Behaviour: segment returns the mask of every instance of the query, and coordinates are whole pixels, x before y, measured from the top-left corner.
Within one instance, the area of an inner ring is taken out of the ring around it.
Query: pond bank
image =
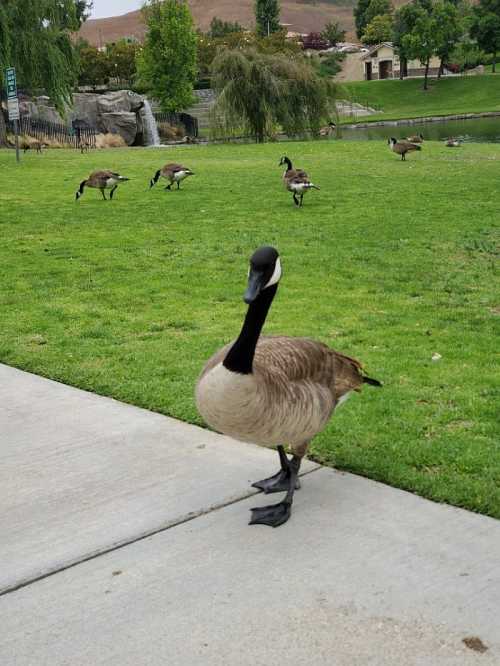
[[[348,123],[339,125],[343,129],[369,129],[375,127],[383,127],[420,124],[436,122],[443,122],[457,120],[464,120],[496,117],[500,117],[500,111],[493,111],[491,112],[469,113],[456,114],[440,116],[426,116],[409,119],[404,119],[367,121],[360,123]]]

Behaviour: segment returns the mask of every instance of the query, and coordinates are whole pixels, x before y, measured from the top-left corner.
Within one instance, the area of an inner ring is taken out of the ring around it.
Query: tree
[[[212,84],[219,95],[212,115],[217,121],[219,131],[226,134],[242,129],[252,135],[257,142],[263,142],[266,137],[273,136],[278,125],[289,135],[305,134],[309,130],[318,132],[322,121],[330,118],[335,96],[335,85],[327,79],[320,77],[312,66],[302,59],[298,60],[279,54],[269,55],[252,50],[245,52],[234,50],[226,50],[219,53],[214,61],[212,71]]]
[[[338,21],[330,21],[325,25],[321,35],[324,40],[328,41],[331,47],[336,46],[338,42],[343,42],[345,38],[346,31],[342,29]]]
[[[280,5],[279,0],[255,0],[255,8],[256,26],[258,35],[263,36],[269,35],[280,30],[281,29],[280,20]]]
[[[473,20],[470,31],[471,37],[475,39],[479,47],[486,52],[492,54],[492,71],[496,72],[496,66],[497,54],[500,50],[500,0],[479,0],[479,4],[473,8]]]
[[[108,59],[105,53],[92,46],[83,46],[79,48],[79,55],[80,71],[78,81],[81,86],[91,85],[94,89],[98,86],[107,84],[110,76],[110,71]]]
[[[391,15],[387,14],[383,15],[376,15],[366,27],[362,37],[363,44],[374,45],[389,41],[391,40],[393,28],[393,20]]]
[[[432,14],[424,9],[423,7],[419,7],[417,17],[413,29],[403,37],[402,42],[405,53],[411,58],[419,59],[425,68],[424,81],[424,90],[428,90],[428,75],[430,60],[432,56],[436,53],[439,43],[434,20]]]
[[[451,52],[455,49],[457,44],[462,37],[464,32],[464,27],[458,10],[454,3],[445,0],[437,0],[434,4],[432,10],[436,42],[436,54],[440,59],[440,66],[438,74],[439,79],[444,68],[444,64],[448,62]]]
[[[409,57],[403,44],[404,37],[412,31],[420,14],[421,4],[414,1],[400,7],[394,14],[392,41],[398,53],[400,60],[400,79],[404,79],[406,68],[406,63]]]
[[[166,112],[177,112],[191,105],[194,101],[193,86],[197,74],[196,59],[197,37],[193,27],[193,20],[187,3],[183,0],[150,0],[143,10],[147,27],[147,32],[143,48],[138,54],[137,67],[140,82],[151,96],[159,100],[162,110]]]
[[[208,33],[208,36],[213,39],[224,37],[225,35],[233,33],[239,33],[243,31],[243,27],[237,22],[232,22],[224,21],[217,17],[213,17],[210,25],[210,29]]]
[[[392,14],[392,6],[390,0],[359,0],[358,5],[355,7],[354,12],[357,37],[361,39],[367,26],[376,16],[381,15]]]
[[[124,38],[115,43],[106,45],[106,54],[110,76],[124,82],[130,86],[136,75],[136,57],[140,48],[139,43],[128,41]]]

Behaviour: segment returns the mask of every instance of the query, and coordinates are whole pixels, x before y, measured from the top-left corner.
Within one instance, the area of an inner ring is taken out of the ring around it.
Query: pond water
[[[336,137],[345,140],[380,140],[392,137],[401,138],[412,135],[422,134],[425,140],[444,140],[450,137],[458,138],[465,142],[477,142],[500,143],[500,116],[476,119],[456,120],[450,120],[413,124],[405,124],[365,128],[347,129],[337,128]]]

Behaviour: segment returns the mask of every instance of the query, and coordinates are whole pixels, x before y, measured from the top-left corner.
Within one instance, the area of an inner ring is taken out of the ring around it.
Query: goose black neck
[[[283,159],[285,160],[284,161],[287,165],[287,170],[290,171],[292,170],[292,164],[291,160],[287,157]]]
[[[251,374],[256,346],[270,307],[279,285],[275,284],[263,290],[255,301],[249,305],[243,326],[239,336],[224,359],[223,364],[228,370],[241,374]]]

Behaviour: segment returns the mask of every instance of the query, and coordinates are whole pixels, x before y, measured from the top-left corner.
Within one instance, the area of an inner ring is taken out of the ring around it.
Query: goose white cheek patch
[[[273,274],[268,282],[265,286],[264,289],[275,284],[280,280],[282,271],[281,272],[281,267],[280,258],[278,257],[276,261],[275,268]]]

